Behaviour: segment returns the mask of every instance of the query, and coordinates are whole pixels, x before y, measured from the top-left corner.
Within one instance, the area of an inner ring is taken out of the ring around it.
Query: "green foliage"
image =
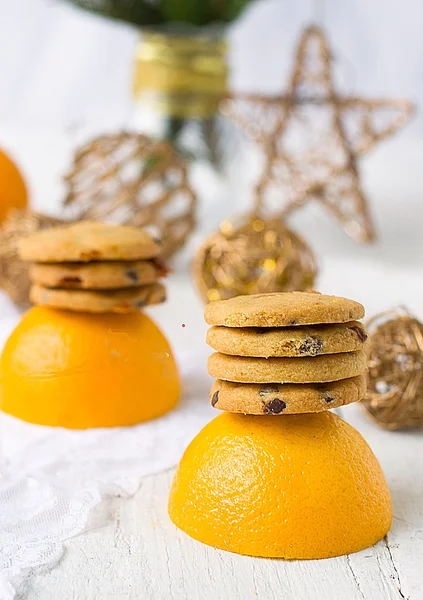
[[[75,5],[87,10],[110,18],[127,22],[131,24],[140,26],[147,25],[157,25],[163,22],[160,12],[156,6],[147,0],[69,0]]]
[[[124,21],[140,27],[160,25],[173,22],[177,22],[197,27],[203,27],[211,24],[228,23],[236,19],[241,12],[251,0],[69,0],[75,5],[95,13],[115,19]]]

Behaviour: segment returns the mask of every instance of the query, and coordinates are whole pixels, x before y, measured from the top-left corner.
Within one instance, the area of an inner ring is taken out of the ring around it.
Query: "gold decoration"
[[[218,232],[210,236],[199,250],[194,261],[194,276],[197,287],[205,302],[229,298],[237,295],[281,291],[304,290],[313,287],[317,269],[312,252],[303,239],[288,228],[280,219],[274,218],[267,220],[254,216],[249,216],[239,225],[235,225],[230,221],[224,221]]]
[[[77,219],[109,221],[144,227],[150,230],[163,241],[163,256],[168,257],[182,247],[195,225],[196,197],[189,184],[186,163],[168,142],[153,140],[143,135],[135,133],[120,132],[95,138],[77,150],[71,172],[65,178],[68,188],[65,205],[77,210]]]
[[[261,203],[263,195],[276,196],[278,204],[283,204],[282,217],[313,199],[318,201],[335,216],[349,236],[360,242],[374,240],[375,233],[366,198],[361,188],[358,170],[358,157],[368,151],[377,143],[393,134],[408,121],[414,111],[412,105],[406,100],[367,100],[353,96],[342,96],[335,90],[331,71],[332,55],[324,31],[314,25],[303,31],[296,50],[295,61],[286,93],[275,97],[267,97],[251,94],[236,94],[222,102],[222,112],[228,116],[252,138],[262,146],[265,153],[265,168],[256,190],[257,205]]]
[[[182,246],[195,225],[196,196],[189,185],[185,163],[167,142],[157,142],[142,135],[122,132],[117,134],[99,137],[86,144],[76,152],[72,170],[66,177],[68,191],[62,212],[65,219],[57,219],[27,210],[12,210],[0,228],[0,288],[4,289],[15,302],[24,306],[28,304],[29,279],[26,264],[20,260],[17,251],[18,238],[42,228],[83,219],[124,223],[146,228],[162,239],[163,256],[168,257]]]
[[[28,275],[28,266],[26,262],[21,261],[18,255],[18,243],[19,239],[40,229],[60,224],[59,220],[42,214],[34,213],[28,209],[16,210],[10,212],[0,228],[0,287],[18,304],[25,306],[29,305],[29,288],[31,284]]]
[[[414,427],[423,426],[423,325],[416,319],[403,310],[397,310],[377,315],[367,324],[371,335],[370,342],[369,372],[368,379],[368,390],[365,398],[361,404],[369,418],[381,427],[390,430],[395,430],[407,427]]]
[[[210,118],[217,112],[219,103],[227,91],[228,67],[226,61],[226,44],[221,38],[203,36],[193,37],[151,32],[144,32],[136,53],[136,64],[133,87],[136,100],[150,105],[166,116],[191,119]]]

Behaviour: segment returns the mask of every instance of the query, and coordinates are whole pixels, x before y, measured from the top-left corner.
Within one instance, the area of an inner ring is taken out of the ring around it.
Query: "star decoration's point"
[[[340,95],[335,88],[331,72],[332,55],[324,32],[316,25],[305,29],[299,41],[287,91],[282,96],[268,97],[251,94],[234,94],[223,103],[222,112],[227,115],[257,143],[263,147],[266,157],[264,172],[257,185],[255,210],[259,212],[265,203],[266,190],[274,186],[283,197],[284,205],[279,214],[284,216],[312,199],[319,201],[335,216],[349,235],[358,241],[371,241],[375,235],[365,196],[361,190],[357,166],[358,157],[368,151],[378,142],[392,135],[407,122],[413,113],[413,106],[406,100],[367,100],[357,97]]]

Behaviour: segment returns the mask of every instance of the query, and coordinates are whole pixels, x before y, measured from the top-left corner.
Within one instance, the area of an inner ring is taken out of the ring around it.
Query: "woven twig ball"
[[[317,268],[314,255],[304,240],[290,229],[279,219],[266,220],[249,215],[238,227],[228,220],[222,223],[220,230],[209,237],[198,251],[194,261],[194,279],[201,296],[206,302],[230,298],[238,295],[297,290],[301,291],[312,288],[317,274]]]
[[[65,205],[76,209],[78,218],[113,222],[145,227],[162,240],[163,256],[168,257],[182,247],[195,225],[196,197],[188,182],[187,168],[184,160],[168,142],[157,141],[137,133],[120,132],[95,138],[84,145],[76,151],[72,168],[65,178],[68,188]]]
[[[14,210],[10,212],[0,228],[0,287],[10,296],[13,301],[22,306],[30,305],[28,296],[30,284],[28,273],[28,264],[22,261],[18,255],[18,243],[19,239],[40,229],[59,224],[60,220],[38,213],[34,213],[30,209]]]
[[[394,430],[410,427],[416,427],[423,426],[423,326],[419,321],[402,310],[399,309],[377,315],[367,324],[370,334],[370,348],[368,382],[368,390],[365,398],[361,403],[368,417],[382,428]]]

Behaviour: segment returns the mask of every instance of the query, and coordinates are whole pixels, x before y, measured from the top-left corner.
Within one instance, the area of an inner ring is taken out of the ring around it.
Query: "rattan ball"
[[[14,210],[10,212],[0,228],[0,288],[4,290],[10,297],[13,301],[22,306],[29,306],[29,300],[28,296],[30,284],[28,273],[28,264],[21,260],[18,254],[18,245],[19,239],[40,229],[60,224],[59,220],[39,213],[35,213],[28,209]]]
[[[314,255],[304,240],[290,229],[279,219],[264,219],[249,215],[238,225],[230,221],[223,221],[219,231],[211,235],[199,249],[194,260],[194,279],[199,292],[205,302],[226,299],[239,295],[283,291],[304,290],[312,288],[317,274],[317,268]]]
[[[391,430],[423,426],[423,325],[415,318],[402,309],[376,315],[368,324],[370,335],[370,348],[368,382],[368,391],[361,404],[367,416],[380,427]]]
[[[188,181],[188,172],[186,162],[168,142],[155,140],[137,133],[120,132],[109,135],[103,135],[88,142],[76,151],[72,168],[64,178],[68,189],[64,205],[71,207],[79,219],[108,221],[139,226],[147,229],[162,240],[163,256],[168,257],[182,247],[195,226],[196,196]]]

